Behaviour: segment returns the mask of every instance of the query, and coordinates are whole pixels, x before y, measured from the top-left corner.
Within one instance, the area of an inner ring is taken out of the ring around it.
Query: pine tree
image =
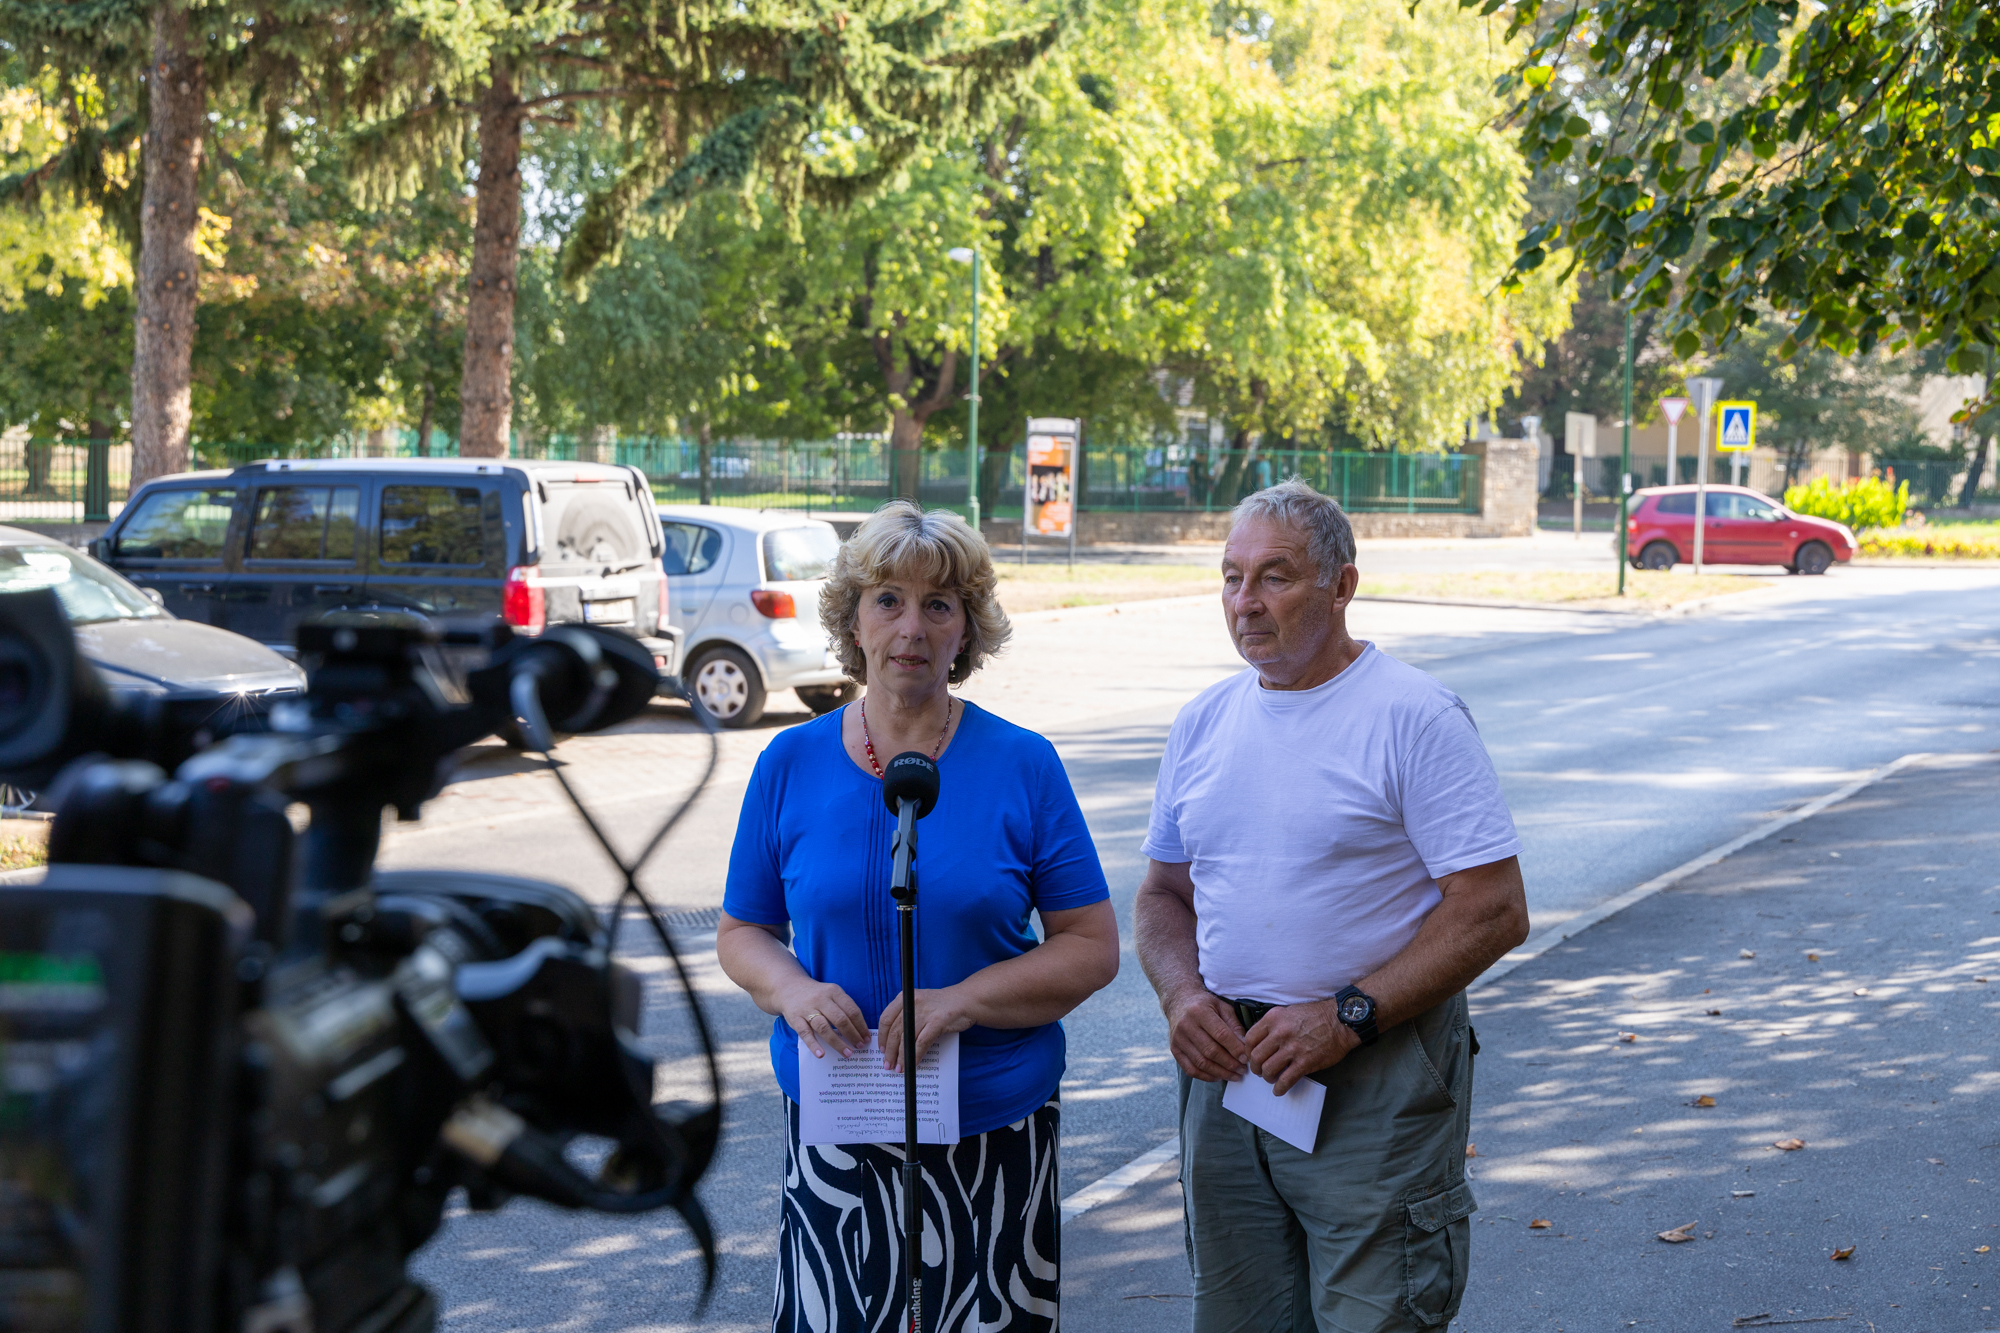
[[[593,196],[564,254],[564,278],[576,285],[616,255],[625,235],[643,212],[663,213],[668,226],[687,203],[706,190],[770,186],[793,217],[804,202],[832,203],[859,197],[888,183],[921,144],[991,114],[1055,40],[1060,25],[1053,19],[994,35],[962,29],[956,8],[894,0],[857,0],[843,7],[821,0],[676,0],[620,0],[576,6],[493,0],[482,36],[455,48],[465,63],[483,69],[475,87],[453,77],[407,88],[399,110],[365,127],[354,139],[356,176],[366,190],[408,189],[425,169],[464,157],[459,146],[468,127],[478,132],[477,212],[461,395],[461,453],[500,457],[509,448],[523,138],[530,125],[570,122],[589,104],[607,104],[624,132],[627,152],[611,184]],[[848,146],[830,153],[818,137],[835,130]]]

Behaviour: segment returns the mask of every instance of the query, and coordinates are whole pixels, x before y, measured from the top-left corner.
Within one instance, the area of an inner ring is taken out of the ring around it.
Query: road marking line
[[[1136,1158],[1092,1184],[1074,1193],[1061,1202],[1061,1222],[1067,1223],[1094,1207],[1115,1198],[1143,1180],[1169,1161],[1179,1159],[1180,1139],[1175,1135],[1153,1149]]]
[[[1590,910],[1545,931],[1502,958],[1468,986],[1468,991],[1489,984],[1557,945],[1633,905],[1688,878],[1748,846],[1815,815],[1904,768],[1931,756],[1912,752],[1796,809],[1709,851]]]

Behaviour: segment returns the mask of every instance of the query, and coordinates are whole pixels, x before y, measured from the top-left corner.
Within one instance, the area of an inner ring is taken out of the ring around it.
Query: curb
[[[1740,850],[1815,815],[1907,767],[1933,756],[1922,752],[1908,754],[1760,826],[1630,890],[1537,935],[1499,960],[1467,986],[1468,992],[1488,985],[1561,943],[1649,897],[1674,886]]]

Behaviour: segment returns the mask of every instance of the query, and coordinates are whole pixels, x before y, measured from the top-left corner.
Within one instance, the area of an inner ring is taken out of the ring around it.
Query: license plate
[[[614,600],[588,601],[583,603],[584,618],[587,623],[630,623],[634,620],[635,600],[629,598]]]

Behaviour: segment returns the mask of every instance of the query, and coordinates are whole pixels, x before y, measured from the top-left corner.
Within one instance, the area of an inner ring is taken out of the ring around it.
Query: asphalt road
[[[2000,745],[2000,571],[1859,569],[1816,580],[1773,578],[1769,589],[1683,616],[1646,617],[1365,603],[1353,612],[1354,632],[1436,674],[1470,703],[1495,758],[1527,848],[1524,859],[1536,928],[1544,929],[1889,760],[1915,750],[1984,751]],[[1237,666],[1213,602],[1181,602],[1022,616],[1014,650],[968,689],[970,697],[1055,739],[1089,816],[1123,922],[1143,865],[1138,850],[1160,745],[1178,705]],[[461,1217],[420,1258],[454,1333],[523,1329],[601,1330],[686,1327],[698,1270],[684,1235],[664,1221],[577,1217],[518,1202],[500,1215]],[[768,1024],[703,960],[697,972],[726,1045],[731,1137],[704,1191],[726,1241],[722,1280],[707,1326],[748,1330],[768,1323],[781,1107],[764,1056]],[[1070,1071],[1064,1087],[1064,1193],[1096,1179],[1172,1134],[1172,1069],[1151,995],[1129,954],[1121,978],[1069,1019]],[[393,829],[384,852],[389,865],[478,865],[557,878],[601,898],[614,882],[543,774],[497,748],[482,754],[418,826]],[[1074,1329],[1186,1326],[1176,1187],[1166,1171],[1067,1228],[1066,1319]],[[573,740],[562,752],[580,789],[634,843],[692,781],[708,745],[675,709],[665,708],[621,734]],[[674,911],[713,909],[743,780],[779,715],[762,732],[724,736],[716,778],[647,880]],[[664,1053],[687,1050],[662,987],[651,1024]],[[664,1096],[694,1073],[685,1059],[672,1066]]]

